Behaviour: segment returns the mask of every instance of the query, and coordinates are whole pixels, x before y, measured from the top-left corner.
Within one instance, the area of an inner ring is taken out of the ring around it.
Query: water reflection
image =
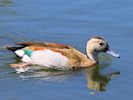
[[[0,0],[0,7],[9,6],[13,5],[13,2],[10,0]]]
[[[0,16],[2,17],[0,18],[0,24],[1,25],[0,28],[2,28],[1,32],[4,29],[4,27],[6,24],[3,23],[7,23],[10,18],[12,18],[17,15],[18,13],[17,13],[16,9],[14,9],[15,5],[14,1],[11,0],[0,0]],[[11,20],[12,20],[12,19]],[[2,24],[2,25],[1,24]],[[2,33],[3,33],[3,32]]]
[[[87,87],[95,92],[103,91],[107,90],[105,89],[110,80],[115,76],[120,74],[120,72],[119,71],[115,71],[107,74],[105,75],[103,75],[99,72],[101,71],[100,66],[97,65],[91,68],[86,69],[87,84]]]
[[[40,67],[36,68],[37,69],[33,68],[30,68],[32,69],[27,72],[18,74],[17,77],[18,77],[24,80],[29,80],[30,79],[34,80],[35,79],[39,81],[50,81],[53,82],[51,81],[58,82],[62,82],[68,79],[68,78],[72,78],[72,75],[73,77],[75,73],[79,71],[67,70],[69,71],[63,71],[59,70],[61,71],[54,69],[40,69]]]

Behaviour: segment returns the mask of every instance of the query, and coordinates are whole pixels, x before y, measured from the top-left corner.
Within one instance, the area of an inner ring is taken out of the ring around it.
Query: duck
[[[6,46],[6,48],[14,53],[20,58],[21,62],[19,63],[10,64],[11,67],[21,72],[25,72],[29,66],[33,65],[37,65],[42,67],[45,68],[51,68],[64,70],[76,68],[86,68],[91,67],[97,64],[98,64],[98,54],[102,52],[113,56],[119,59],[120,55],[111,50],[107,42],[104,37],[98,36],[97,36],[89,39],[86,46],[86,55],[75,48],[69,45],[62,44],[58,43],[48,42],[18,42],[15,44],[19,46]]]

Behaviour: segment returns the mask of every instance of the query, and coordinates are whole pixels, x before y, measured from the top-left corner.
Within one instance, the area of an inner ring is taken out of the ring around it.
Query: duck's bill
[[[106,53],[114,57],[119,58],[120,58],[120,55],[111,50],[107,50],[109,51],[106,51]]]

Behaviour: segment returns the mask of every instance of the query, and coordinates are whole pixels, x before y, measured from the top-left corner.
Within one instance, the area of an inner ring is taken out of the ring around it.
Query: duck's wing
[[[57,43],[53,43],[41,42],[18,42],[15,44],[20,45],[24,47],[28,46],[32,46],[37,47],[37,46],[42,47],[52,48],[65,49],[69,49],[70,47],[70,46],[62,44]]]
[[[40,50],[44,50],[48,49],[53,51],[61,53],[62,54],[66,54],[64,53],[73,47],[67,45],[55,43],[40,42],[17,42],[19,43],[15,43],[20,46],[6,46],[6,50],[7,49],[11,51],[16,52],[18,50],[34,51]]]
[[[33,53],[33,52],[42,50],[46,51],[44,50],[50,50],[50,52],[53,52],[58,53],[69,58],[70,57],[70,53],[72,52],[70,52],[72,47],[70,46],[65,45],[56,43],[52,43],[40,42],[20,42],[15,44],[20,45],[18,46],[8,46],[5,48],[15,53],[16,55],[17,56],[21,58],[23,58],[24,55],[26,55],[30,57]]]

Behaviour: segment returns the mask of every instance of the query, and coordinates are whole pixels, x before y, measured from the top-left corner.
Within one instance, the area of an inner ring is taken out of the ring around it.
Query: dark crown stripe
[[[104,38],[99,36],[93,38],[98,39],[104,40]]]

